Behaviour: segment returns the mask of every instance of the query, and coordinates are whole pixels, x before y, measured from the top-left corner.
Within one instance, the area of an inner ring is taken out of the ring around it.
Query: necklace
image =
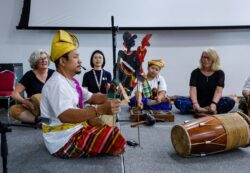
[[[94,69],[93,68],[93,72],[97,86],[99,90],[100,93],[100,91],[102,80],[103,74],[103,70],[101,70],[101,73],[99,82],[98,82],[96,73]]]

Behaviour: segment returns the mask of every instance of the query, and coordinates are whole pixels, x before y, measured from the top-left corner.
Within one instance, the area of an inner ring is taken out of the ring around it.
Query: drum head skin
[[[175,149],[177,153],[178,154],[185,157],[186,156],[190,155],[191,151],[191,142],[189,136],[187,132],[183,126],[181,125],[176,125],[172,128],[171,135],[172,144]]]

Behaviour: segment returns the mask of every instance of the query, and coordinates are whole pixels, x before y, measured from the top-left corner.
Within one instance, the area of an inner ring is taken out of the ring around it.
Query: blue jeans
[[[172,110],[172,104],[170,103],[161,103],[149,106],[148,104],[147,106],[148,99],[146,98],[142,98],[142,102],[144,106],[143,107],[144,110],[164,110],[168,111]],[[135,106],[136,106],[136,98],[134,97],[133,96],[130,100],[129,105],[130,107]]]
[[[193,109],[193,105],[191,99],[188,97],[178,97],[175,101],[174,103],[176,108],[179,109],[182,114],[186,114],[191,113]],[[235,101],[232,99],[228,97],[221,97],[217,105],[217,111],[219,114],[222,113],[226,113],[233,109],[234,105],[235,105]]]

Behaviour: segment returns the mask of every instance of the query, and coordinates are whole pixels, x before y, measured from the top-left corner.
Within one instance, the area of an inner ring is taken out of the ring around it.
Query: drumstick
[[[140,130],[139,126],[137,126],[138,136],[138,142],[139,148],[141,146],[140,143]],[[138,122],[140,118],[140,117],[139,113],[138,116]],[[142,114],[142,110],[140,109],[141,114]]]
[[[115,121],[115,117],[116,115],[117,114],[113,115],[113,121],[112,134],[112,138],[114,138],[114,133]],[[110,88],[110,83],[106,83],[106,93],[107,95]],[[112,99],[115,99],[115,92],[114,94],[114,98]]]
[[[138,142],[139,148],[141,146],[140,143],[140,128],[141,127],[137,126],[138,136]],[[142,114],[142,109],[139,108],[139,105],[137,105],[138,108],[141,114]],[[139,89],[139,81],[137,84],[137,93]],[[138,122],[140,120],[140,116],[138,112],[138,118],[137,116]],[[136,102],[136,104],[137,104],[137,103]]]
[[[158,96],[159,90],[160,82],[159,80],[157,83],[157,98]]]
[[[142,121],[131,123],[130,127],[134,127],[145,124],[148,122],[145,120],[143,121]]]
[[[121,91],[123,96],[127,103],[131,102],[130,101],[130,100],[122,84],[120,83],[119,82],[119,87]]]

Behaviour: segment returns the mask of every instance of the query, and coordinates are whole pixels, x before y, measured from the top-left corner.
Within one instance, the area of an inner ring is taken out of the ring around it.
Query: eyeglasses
[[[210,57],[206,56],[202,56],[203,59],[207,59],[210,60]]]
[[[41,57],[39,60],[40,62],[43,61],[47,60],[47,57]]]

